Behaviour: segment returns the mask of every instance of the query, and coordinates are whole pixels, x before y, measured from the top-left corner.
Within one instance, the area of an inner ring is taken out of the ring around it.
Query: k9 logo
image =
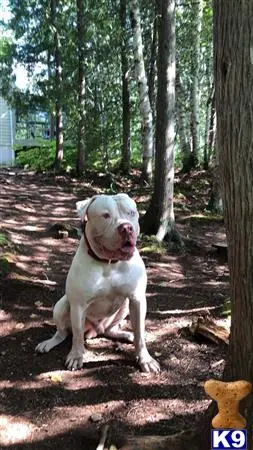
[[[236,449],[247,450],[247,430],[243,429],[243,430],[218,429],[213,429],[211,432],[211,450],[216,450]]]

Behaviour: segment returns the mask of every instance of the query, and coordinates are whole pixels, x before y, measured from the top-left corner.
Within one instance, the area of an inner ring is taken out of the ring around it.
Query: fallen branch
[[[228,346],[229,340],[229,330],[221,325],[217,325],[214,320],[209,317],[198,317],[192,321],[192,324],[188,328],[189,332],[194,336],[204,338],[208,340],[217,344],[224,343]]]
[[[148,314],[163,315],[173,315],[188,314],[192,314],[200,312],[201,313],[206,312],[208,315],[209,311],[214,310],[220,309],[223,307],[221,306],[211,306],[209,307],[204,307],[189,309],[183,310],[185,309],[179,309],[160,311],[161,310],[153,311],[155,310],[148,311]]]
[[[104,450],[105,443],[106,441],[109,428],[109,425],[105,425],[102,431],[102,433],[100,441],[96,449],[97,450]]]

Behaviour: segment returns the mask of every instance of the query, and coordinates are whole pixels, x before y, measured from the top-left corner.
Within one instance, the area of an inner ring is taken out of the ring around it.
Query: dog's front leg
[[[160,368],[159,363],[155,359],[151,357],[146,347],[145,338],[145,330],[146,304],[146,297],[144,293],[143,295],[133,296],[130,300],[129,307],[130,305],[130,317],[134,333],[134,337],[135,349],[138,362],[142,371],[145,372],[159,372]]]
[[[85,309],[79,305],[71,304],[70,309],[70,314],[72,330],[73,335],[72,342],[72,346],[71,350],[68,355],[66,361],[66,365],[69,370],[76,370],[82,368],[84,360],[84,354],[85,350],[84,345],[84,329],[85,313]]]

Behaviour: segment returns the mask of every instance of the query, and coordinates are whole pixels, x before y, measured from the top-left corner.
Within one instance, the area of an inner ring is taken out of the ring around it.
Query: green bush
[[[43,143],[41,147],[37,148],[33,148],[29,150],[25,150],[17,152],[16,159],[16,163],[19,167],[28,168],[39,171],[44,171],[48,170],[53,169],[55,160],[55,153],[56,151],[55,146],[55,142],[51,142],[49,143]],[[66,147],[64,150],[64,157],[62,163],[62,168],[65,170],[70,170],[75,168],[76,160],[76,148]]]
[[[55,152],[55,143],[49,143],[51,144],[41,146],[40,148],[34,148],[27,150],[19,151],[16,155],[16,163],[19,167],[28,168],[35,170],[41,171],[50,169],[54,166]]]
[[[55,160],[55,141],[51,142],[46,142],[42,141],[41,147],[27,150],[21,150],[16,147],[16,165],[19,167],[35,170],[39,172],[53,169]],[[107,157],[103,154],[102,149],[98,148],[94,149],[91,151],[87,151],[85,164],[87,169],[91,170],[112,171],[119,166],[121,159],[120,145],[116,143],[108,149],[108,153]],[[63,170],[68,171],[75,170],[76,166],[77,149],[71,146],[65,144],[64,149],[62,165],[61,166]],[[140,166],[141,162],[138,146],[134,145],[132,149],[131,161],[133,166],[136,167]]]

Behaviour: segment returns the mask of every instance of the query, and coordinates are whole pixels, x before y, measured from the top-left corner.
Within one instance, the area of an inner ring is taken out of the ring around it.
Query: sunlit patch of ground
[[[31,438],[35,429],[34,425],[30,422],[20,417],[15,416],[15,417],[4,415],[0,415],[0,446],[6,447],[12,444],[16,444],[24,442]]]

